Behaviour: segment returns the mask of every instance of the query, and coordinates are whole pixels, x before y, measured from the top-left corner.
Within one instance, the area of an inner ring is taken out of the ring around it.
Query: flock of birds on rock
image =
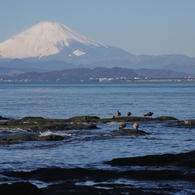
[[[118,110],[117,110],[115,115],[111,115],[110,118],[113,119],[116,117],[117,117],[121,116],[121,112]],[[143,115],[145,116],[143,117],[147,116],[152,117],[153,113],[154,112],[149,112]],[[131,116],[131,112],[127,112],[127,116]]]
[[[109,118],[114,119],[116,117],[120,117],[121,116],[121,112],[118,110],[117,110],[115,115],[111,115],[111,117]],[[121,124],[119,126],[119,130],[123,130],[126,126],[126,123]],[[133,126],[134,129],[138,131],[139,125],[138,123],[134,123]],[[144,115],[145,118],[147,116],[152,117],[153,113],[154,112],[149,112],[145,114]],[[131,116],[131,112],[127,112],[127,116]]]

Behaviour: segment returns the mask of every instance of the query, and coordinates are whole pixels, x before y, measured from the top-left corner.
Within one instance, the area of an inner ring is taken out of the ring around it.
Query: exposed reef
[[[0,119],[5,119],[0,122],[0,129],[4,131],[11,129],[23,129],[29,132],[28,134],[17,134],[0,137],[0,144],[12,144],[17,143],[23,141],[59,141],[65,139],[63,136],[53,134],[45,136],[40,136],[40,132],[45,131],[51,130],[53,131],[58,130],[62,131],[62,130],[66,131],[71,130],[93,130],[98,129],[97,125],[107,123],[114,122],[119,123],[123,122],[123,123],[147,121],[160,121],[158,122],[166,121],[170,121],[168,125],[172,126],[181,127],[186,126],[189,128],[195,128],[195,120],[184,120],[180,121],[173,117],[169,116],[161,116],[156,118],[146,117],[129,116],[125,117],[105,118],[100,118],[96,116],[78,116],[67,119],[46,119],[42,117],[25,117],[21,119],[17,120],[10,119],[0,116]],[[129,129],[122,129],[118,130],[114,130],[110,132],[113,134],[118,135],[136,135],[134,136],[143,135],[151,134],[143,130]]]
[[[195,175],[194,171],[195,167],[195,151],[191,152],[176,154],[151,155],[139,157],[123,158],[114,159],[104,163],[114,166],[124,166],[129,168],[125,170],[121,169],[111,169],[107,170],[99,169],[77,168],[61,168],[57,167],[53,168],[42,168],[27,172],[23,171],[19,172],[11,171],[0,172],[3,175],[7,177],[17,178],[24,182],[17,182],[13,184],[0,184],[0,194],[15,194],[15,190],[20,193],[20,195],[33,193],[39,195],[39,194],[46,195],[54,195],[70,194],[74,195],[83,194],[139,194],[143,195],[150,194],[174,194],[183,192],[182,186],[180,187],[174,187],[169,183],[176,181],[180,183],[180,185],[191,182],[193,186],[195,179]],[[120,180],[127,180],[157,182],[156,186],[152,186],[136,187],[136,182],[133,184],[129,184],[118,182]],[[47,183],[47,187],[38,188],[31,183],[31,180],[35,180]],[[141,168],[135,169],[134,167],[138,166]],[[86,185],[87,181],[91,184]],[[190,192],[186,194],[194,194]],[[55,184],[50,185],[51,182]]]
[[[0,122],[0,128],[22,128],[29,129],[33,131],[48,130],[69,130],[78,129],[76,130],[96,129],[97,127],[96,125],[88,123],[84,120],[77,121],[73,118],[74,119],[46,119],[42,117],[24,117],[23,119],[17,120],[7,120],[9,121]]]
[[[46,130],[50,129],[55,130],[69,130],[76,129],[80,130],[85,129],[93,129],[97,128],[96,124],[113,122],[113,121],[118,122],[122,122],[143,121],[162,121],[173,120],[177,120],[176,118],[169,116],[163,116],[155,118],[141,117],[117,117],[113,119],[109,118],[105,118],[101,119],[99,117],[95,116],[78,116],[67,119],[46,119],[42,117],[25,117],[21,119],[17,120],[9,120],[1,122],[0,123],[0,128],[28,128],[32,130]]]

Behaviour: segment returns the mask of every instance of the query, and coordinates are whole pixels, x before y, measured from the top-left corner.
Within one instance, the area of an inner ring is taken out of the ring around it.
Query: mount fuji
[[[120,48],[115,47],[102,44],[88,38],[74,31],[65,25],[57,22],[47,21],[42,21],[36,25],[17,35],[1,43],[0,44],[0,67],[4,68],[8,68],[21,69],[18,71],[23,71],[24,69],[33,70],[60,70],[78,67],[86,67],[90,68],[101,67],[106,67],[108,68],[117,67],[139,69],[165,69],[191,73],[195,73],[195,59],[181,54],[175,54],[154,56],[148,55],[134,55]]]
[[[57,22],[43,21],[21,33],[7,40],[0,44],[0,58],[5,58],[12,59],[16,58],[36,61],[39,60],[59,60],[73,63],[74,64],[97,62],[98,58],[102,60],[109,59],[116,57],[127,56],[125,57],[131,56],[131,54],[119,48],[108,46],[101,44],[75,32],[65,25]]]

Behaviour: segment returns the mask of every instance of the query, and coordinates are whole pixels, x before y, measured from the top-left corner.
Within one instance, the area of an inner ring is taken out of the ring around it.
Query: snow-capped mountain
[[[75,32],[65,25],[57,22],[43,21],[21,33],[7,40],[0,44],[0,58],[10,58],[12,59],[17,58],[21,59],[32,58],[46,59],[44,58],[52,59],[56,59],[66,61],[74,61],[79,60],[82,56],[82,61],[86,61],[93,58],[97,56],[107,58],[113,53],[113,50],[121,51],[118,53],[124,52],[125,56],[129,53],[117,48],[111,47],[101,44],[86,37]]]
[[[191,58],[186,56],[177,54],[173,55],[162,55],[158,56],[142,55],[134,55],[119,48],[102,44],[88,38],[74,31],[65,25],[57,22],[43,21],[21,33],[1,43],[0,44],[0,67],[7,67],[31,69],[58,70],[66,69],[71,67],[81,67],[86,66],[90,68],[101,67],[118,67],[138,69],[141,68],[155,69],[164,68],[179,71],[177,70],[186,71],[190,73],[194,72],[195,62],[195,58]]]

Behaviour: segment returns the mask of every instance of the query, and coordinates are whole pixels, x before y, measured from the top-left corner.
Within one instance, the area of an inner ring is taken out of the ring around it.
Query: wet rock
[[[168,120],[179,120],[174,117],[170,116],[160,116],[155,119],[157,120],[165,121]]]
[[[102,123],[106,123],[115,121],[116,122],[125,122],[123,123],[131,122],[146,121],[162,121],[173,120],[177,120],[176,118],[169,116],[160,116],[156,118],[147,117],[133,116],[128,116],[124,117],[119,117],[109,118],[105,118],[101,119],[98,121],[96,122]]]
[[[138,157],[114,159],[104,163],[114,166],[125,166],[125,169],[111,169],[107,170],[80,168],[57,168],[59,167],[51,168],[42,168],[28,172],[21,171],[17,172],[13,171],[5,172],[1,172],[1,174],[10,177],[30,181],[31,179],[39,181],[47,182],[51,184],[51,182],[55,183],[41,189],[40,194],[42,191],[44,195],[55,195],[70,194],[74,195],[83,194],[141,194],[172,194],[179,193],[183,190],[177,186],[175,189],[169,181],[174,182],[176,181],[185,183],[186,182],[192,182],[188,184],[193,186],[195,179],[195,175],[194,171],[195,165],[195,151],[192,152],[176,154],[150,155]],[[148,181],[157,182],[158,187],[149,185],[148,187],[136,188],[136,184],[120,183],[116,182],[122,179],[134,181]],[[85,184],[89,181],[88,185]],[[139,166],[139,168],[133,168]]]
[[[195,127],[195,120],[178,120],[176,121],[169,121],[167,124],[168,127],[174,127],[183,128],[194,129]]]
[[[14,135],[10,135],[2,137],[1,137],[0,141],[36,141],[38,137],[37,135],[22,135],[16,134]]]
[[[99,117],[95,116],[76,116],[78,117],[74,117],[67,119],[46,119],[42,117],[24,117],[23,119],[17,120],[12,120],[1,122],[0,123],[0,128],[19,128],[37,130],[49,130],[47,129],[54,130],[74,130],[91,129],[95,129],[97,128],[96,124],[103,123],[107,123],[115,121],[116,122],[122,122],[143,121],[160,121],[173,120],[177,120],[176,118],[168,116],[163,116],[155,118],[139,117],[134,116],[122,117],[116,117],[113,119],[109,118],[105,118],[101,119]]]
[[[10,144],[14,144],[26,141],[58,141],[66,139],[64,137],[60,135],[51,134],[49,135],[42,136],[36,135],[11,135],[0,138],[0,144],[3,145]]]
[[[64,140],[64,137],[59,135],[56,135],[52,134],[54,135],[50,134],[52,135],[42,136],[38,136],[38,141],[57,141]]]
[[[39,116],[35,117],[25,117],[19,121],[24,122],[35,123],[33,122],[44,120],[44,118],[42,117],[37,117]]]
[[[67,119],[70,120],[72,122],[96,122],[100,121],[100,118],[96,116],[90,116],[84,115],[86,116],[78,116]]]
[[[0,128],[15,128],[30,129],[34,131],[47,130],[76,130],[97,129],[97,127],[95,124],[87,123],[85,120],[85,123],[72,122],[70,119],[45,119],[42,117],[25,117],[25,118],[18,120],[13,120],[0,123]]]
[[[4,117],[0,115],[0,120],[11,120],[9,118],[5,117]]]
[[[192,151],[192,152],[176,154],[171,154],[153,155],[149,155],[141,157],[122,158],[113,159],[113,160],[106,162],[106,163],[111,165],[114,166],[171,166],[169,165],[176,166],[190,168],[195,168],[195,151]]]
[[[29,180],[34,179],[38,181],[42,181],[50,183],[52,182],[57,183],[41,189],[44,194],[50,195],[73,194],[71,195],[84,194],[140,194],[167,194],[175,192],[178,192],[178,190],[170,187],[162,187],[154,188],[150,187],[140,188],[136,188],[135,186],[128,184],[122,184],[115,181],[123,179],[146,180],[159,180],[163,182],[167,180],[171,180],[175,181],[182,180],[188,180],[187,176],[182,171],[178,170],[148,170],[150,169],[143,170],[137,169],[139,170],[118,171],[120,170],[105,170],[95,169],[77,168],[67,169],[57,168],[43,168],[28,172],[7,172],[1,173],[9,177],[20,178],[24,180]],[[84,185],[87,181],[91,182],[91,185]]]
[[[86,130],[95,129],[99,128],[97,126],[93,124],[89,124],[75,123],[54,123],[47,127],[47,129],[52,130]]]
[[[9,184],[0,184],[0,194],[3,195],[12,195],[16,194],[21,195],[28,195],[26,194],[31,195],[44,195],[42,191],[43,190],[41,190],[34,185],[28,182],[15,182],[17,183]]]
[[[121,130],[116,130],[112,131],[113,134],[120,135],[132,135],[137,136],[142,135],[146,135],[151,134],[142,130],[130,129],[123,129]]]

